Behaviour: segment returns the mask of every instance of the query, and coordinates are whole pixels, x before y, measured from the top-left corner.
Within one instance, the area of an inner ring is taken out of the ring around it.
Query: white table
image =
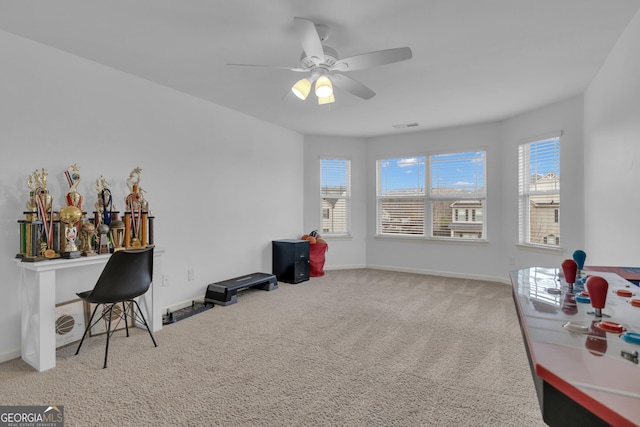
[[[35,262],[23,262],[19,259],[14,260],[15,264],[21,269],[21,278],[20,282],[21,290],[21,355],[22,359],[39,371],[43,371],[55,367],[56,359],[55,311],[56,303],[56,271],[64,269],[74,269],[93,266],[98,267],[98,272],[96,280],[111,254],[102,254],[93,256],[70,259],[58,259]],[[158,293],[152,284],[148,292],[140,298],[141,307],[146,311],[146,318],[151,330],[155,332],[162,328],[162,315],[158,300]],[[165,250],[155,247],[154,255],[153,283],[161,283],[162,274],[161,257]],[[85,283],[82,288],[76,290],[80,292],[88,290]]]

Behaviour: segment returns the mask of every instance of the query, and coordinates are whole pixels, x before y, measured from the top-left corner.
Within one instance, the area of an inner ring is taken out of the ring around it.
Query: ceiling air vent
[[[398,124],[391,126],[394,128],[400,129],[405,128],[416,127],[420,125],[417,123],[406,123],[404,124]]]

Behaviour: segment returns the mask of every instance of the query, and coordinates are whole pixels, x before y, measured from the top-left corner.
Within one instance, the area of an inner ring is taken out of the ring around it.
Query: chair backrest
[[[113,253],[104,268],[93,290],[87,300],[98,303],[107,303],[124,301],[141,295],[147,292],[152,281],[153,271],[153,247],[142,249],[121,250]]]

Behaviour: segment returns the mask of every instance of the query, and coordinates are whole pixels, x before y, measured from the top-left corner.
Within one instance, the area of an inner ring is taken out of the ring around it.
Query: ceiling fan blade
[[[367,100],[371,98],[377,94],[364,85],[349,77],[345,75],[339,74],[331,74],[330,77],[333,84],[338,87],[354,95]]]
[[[229,63],[226,65],[231,66],[256,67],[266,68],[279,69],[284,69],[296,72],[306,72],[309,70],[299,67],[277,66],[266,65],[254,64],[245,64]]]
[[[317,65],[324,62],[324,52],[321,41],[314,23],[311,21],[304,18],[294,17],[295,28],[304,51],[307,57]]]
[[[404,47],[400,48],[396,48],[371,52],[341,59],[336,62],[332,68],[341,71],[350,71],[363,69],[402,61],[407,60],[412,58],[412,50],[408,47]]]

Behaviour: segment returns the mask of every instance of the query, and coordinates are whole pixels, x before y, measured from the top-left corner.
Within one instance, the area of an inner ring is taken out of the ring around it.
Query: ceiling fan
[[[335,102],[333,86],[337,87],[366,100],[376,96],[374,92],[366,86],[342,73],[408,60],[412,58],[412,53],[410,47],[395,48],[370,52],[340,59],[336,51],[332,48],[322,44],[329,37],[329,29],[326,25],[316,24],[305,18],[295,17],[294,21],[296,32],[303,48],[299,66],[293,67],[241,64],[227,64],[237,66],[250,66],[285,69],[296,72],[308,73],[309,76],[298,80],[290,90],[299,98],[305,100],[311,91],[312,86],[315,82],[315,92],[319,104],[327,104]]]

